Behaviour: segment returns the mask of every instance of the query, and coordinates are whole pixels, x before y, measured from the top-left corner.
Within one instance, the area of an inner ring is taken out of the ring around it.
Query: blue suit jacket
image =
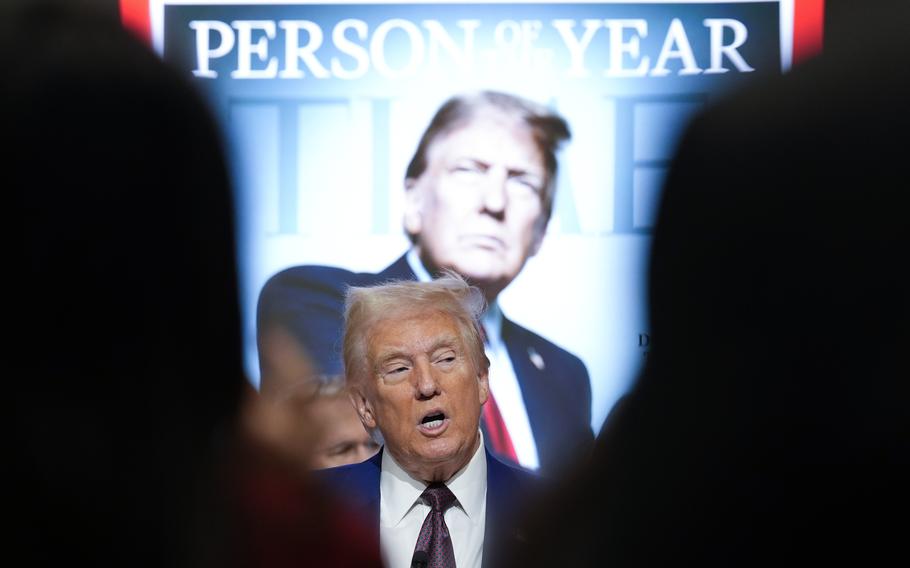
[[[541,492],[541,479],[530,472],[504,464],[487,452],[487,496],[483,559],[484,568],[498,566],[497,559],[502,558],[503,553],[510,554],[525,541],[518,523],[528,500]],[[348,505],[352,513],[360,515],[362,520],[375,537],[374,546],[379,550],[380,504],[380,475],[383,450],[379,451],[375,456],[361,463],[312,472],[316,479],[336,493],[338,498]]]
[[[541,475],[551,475],[586,457],[592,447],[594,438],[591,426],[591,392],[588,372],[580,359],[531,331],[504,318],[502,336],[519,383],[538,451]],[[302,266],[289,268],[273,276],[264,287],[259,298],[257,328],[261,331],[272,325],[281,326],[290,332],[315,362],[321,374],[342,374],[341,350],[344,296],[348,286],[369,286],[392,280],[415,280],[416,276],[403,256],[380,273],[356,273],[338,268],[322,266]]]

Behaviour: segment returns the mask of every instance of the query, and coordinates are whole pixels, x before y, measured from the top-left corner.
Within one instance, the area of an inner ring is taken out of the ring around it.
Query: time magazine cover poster
[[[269,309],[287,312],[267,316],[286,324],[286,338],[315,360],[315,374],[338,373],[341,345],[335,328],[339,298],[314,298],[319,288],[370,280],[395,266],[417,279],[446,264],[471,263],[457,256],[474,254],[502,272],[488,297],[501,315],[504,354],[520,384],[525,370],[542,375],[553,400],[581,397],[594,434],[645,361],[651,342],[646,305],[646,261],[662,183],[687,120],[715,99],[760,77],[780,74],[818,47],[822,18],[799,1],[581,2],[337,2],[197,0],[122,0],[124,22],[145,35],[157,52],[194,82],[206,96],[223,128],[233,161],[246,367],[252,384],[260,386],[262,354],[257,343],[257,307],[268,281],[284,271],[293,271]],[[413,197],[442,151],[431,147],[422,164],[413,164],[420,141],[438,109],[454,96],[476,101],[479,93],[502,95],[562,121],[569,132],[556,136],[550,164],[536,134],[517,142],[487,123],[488,138],[462,140],[445,171],[470,188],[444,198]],[[530,416],[536,404],[525,392],[499,394],[492,370],[491,387],[504,413],[521,397]],[[501,170],[505,182],[489,193],[478,180]],[[515,150],[529,145],[530,167]],[[527,343],[518,345],[507,333],[526,334]],[[310,280],[294,290],[296,276]]]

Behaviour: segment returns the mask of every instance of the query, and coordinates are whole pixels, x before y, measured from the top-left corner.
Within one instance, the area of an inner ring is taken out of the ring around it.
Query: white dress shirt
[[[380,544],[384,563],[387,568],[410,568],[413,555],[421,528],[431,508],[419,498],[427,486],[423,481],[413,479],[397,464],[388,451],[383,451],[380,484]],[[445,483],[458,500],[443,515],[449,531],[458,568],[481,568],[486,512],[487,464],[481,437],[481,443],[469,463]]]
[[[529,470],[539,470],[539,458],[527,411],[519,383],[506,346],[503,341],[501,332],[503,317],[497,301],[493,301],[488,307],[482,320],[487,338],[485,350],[490,363],[489,378],[489,386],[505,423],[520,465]],[[405,255],[409,265],[419,281],[426,282],[431,281],[432,277],[423,265],[414,248]]]

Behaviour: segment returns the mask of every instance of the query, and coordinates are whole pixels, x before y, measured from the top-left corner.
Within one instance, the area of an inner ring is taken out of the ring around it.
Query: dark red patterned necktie
[[[517,454],[502,415],[490,389],[488,399],[482,408],[482,420],[486,436],[485,441],[494,454],[518,464]],[[485,327],[481,324],[480,329],[485,345],[489,345]]]
[[[432,508],[423,523],[415,548],[415,552],[422,551],[426,553],[428,558],[427,568],[456,568],[454,552],[449,532],[444,519],[444,512],[455,503],[456,498],[449,488],[442,483],[433,483],[427,487],[421,496],[422,500]]]

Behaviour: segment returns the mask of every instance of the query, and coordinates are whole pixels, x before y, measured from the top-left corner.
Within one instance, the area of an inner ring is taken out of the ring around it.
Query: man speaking
[[[346,304],[343,349],[345,372],[351,399],[365,428],[385,444],[379,454],[365,462],[317,472],[320,479],[338,491],[377,533],[385,565],[391,568],[422,566],[428,568],[493,566],[497,547],[508,546],[515,532],[512,518],[522,498],[538,483],[532,474],[506,465],[484,451],[479,426],[482,405],[488,402],[488,364],[477,319],[485,305],[481,292],[454,275],[427,283],[400,281],[369,288],[350,288]]]
[[[490,402],[484,407],[482,422],[487,444],[498,457],[548,475],[585,455],[592,444],[590,380],[584,364],[574,355],[503,316],[497,298],[540,247],[553,206],[557,166],[556,151],[570,136],[566,121],[541,105],[501,92],[483,92],[450,98],[437,112],[422,137],[406,172],[404,227],[412,243],[411,249],[379,274],[355,273],[337,268],[317,266],[292,267],[273,276],[260,293],[257,325],[263,386],[273,377],[287,374],[288,360],[275,355],[274,344],[289,337],[311,356],[323,374],[332,375],[342,372],[338,349],[342,326],[342,307],[346,286],[366,286],[394,279],[428,281],[445,269],[453,270],[482,290],[489,307],[481,320],[486,352],[491,364]]]

